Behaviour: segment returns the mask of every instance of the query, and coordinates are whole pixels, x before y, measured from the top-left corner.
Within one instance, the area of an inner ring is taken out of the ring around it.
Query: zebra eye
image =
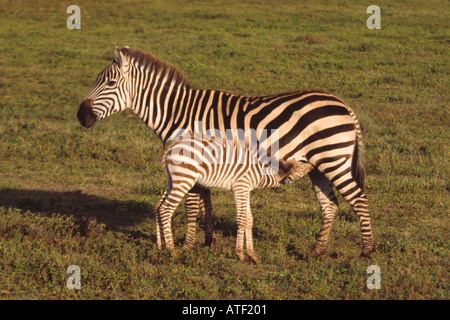
[[[109,86],[114,86],[116,83],[116,81],[110,81],[106,84]]]

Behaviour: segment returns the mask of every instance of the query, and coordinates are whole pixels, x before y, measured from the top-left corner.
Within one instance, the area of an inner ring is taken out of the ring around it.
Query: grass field
[[[0,12],[0,299],[449,299],[449,123],[449,55],[450,39],[447,1],[265,1],[154,1],[144,4],[139,1],[70,1],[3,1]],[[359,258],[361,247],[359,224],[349,205],[342,198],[326,255],[315,259],[302,259],[313,245],[321,224],[320,210],[308,177],[281,189],[257,190],[252,193],[256,250],[262,261],[257,265],[240,263],[234,254],[236,230],[234,202],[230,192],[214,190],[212,194],[217,242],[211,250],[202,246],[204,235],[200,221],[197,245],[191,252],[181,249],[185,228],[184,204],[179,207],[174,218],[174,232],[177,248],[175,254],[157,250],[153,207],[167,184],[160,160],[163,148],[157,136],[129,111],[98,122],[91,130],[81,127],[76,118],[77,109],[98,74],[111,61],[113,45],[137,48],[150,52],[182,69],[194,87],[218,89],[241,94],[253,95],[316,87],[338,95],[350,105],[362,124],[366,150],[367,186],[377,250],[370,260]],[[381,7],[381,30],[368,30],[366,8],[373,3]],[[67,29],[67,5],[76,4],[81,8],[81,30]],[[81,290],[66,288],[69,265],[79,265],[81,272]],[[378,265],[381,272],[380,289],[369,290],[366,285],[369,265]]]

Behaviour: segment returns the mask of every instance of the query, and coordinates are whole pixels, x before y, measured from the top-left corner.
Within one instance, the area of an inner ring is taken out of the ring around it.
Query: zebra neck
[[[194,132],[205,132],[209,130],[219,130],[224,138],[226,129],[244,128],[244,120],[242,116],[242,112],[250,102],[248,97],[231,94],[220,91],[205,89],[195,89],[188,85],[177,83],[171,80],[169,74],[155,75],[151,72],[147,79],[141,85],[137,79],[134,87],[133,110],[142,120],[148,126],[159,136],[163,143],[185,131]],[[237,115],[240,111],[241,116]]]
[[[136,94],[134,95],[132,111],[150,128],[158,135],[163,142],[172,134],[179,125],[175,125],[175,121],[181,116],[186,118],[187,106],[191,105],[191,101],[195,95],[196,90],[182,84],[177,84],[163,75],[156,75],[150,74],[146,83],[136,84],[135,89]]]

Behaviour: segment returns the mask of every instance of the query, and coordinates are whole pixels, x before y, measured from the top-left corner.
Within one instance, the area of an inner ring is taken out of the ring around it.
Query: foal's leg
[[[254,254],[253,245],[252,229],[253,223],[253,219],[250,211],[249,215],[250,203],[250,190],[244,186],[240,187],[238,186],[233,188],[234,198],[236,205],[237,217],[236,215],[237,224],[238,228],[236,238],[236,254],[242,262],[247,260],[244,253],[244,238],[247,237],[247,253],[255,262],[259,258]],[[251,221],[248,221],[250,217]]]
[[[190,182],[184,180],[183,183],[177,183],[176,181],[172,181],[172,186],[169,185],[164,197],[163,197],[156,213],[158,225],[160,229],[160,235],[163,234],[164,241],[166,246],[170,250],[174,248],[171,224],[173,214],[175,210],[185,195],[195,182],[195,181]]]
[[[259,258],[255,253],[253,243],[253,216],[251,211],[250,202],[250,193],[248,194],[247,205],[247,209],[246,211],[247,215],[245,231],[247,254],[255,263],[259,260]]]
[[[214,233],[214,229],[212,217],[212,207],[210,193],[211,190],[195,186],[186,194],[185,204],[187,219],[187,228],[184,247],[189,249],[193,248],[195,244],[196,226],[196,221],[199,211],[201,212],[204,219],[205,231],[205,246],[211,246],[215,240]]]
[[[184,248],[191,249],[195,246],[196,226],[196,222],[199,210],[200,200],[200,193],[190,192],[186,194],[185,202],[185,206],[187,222],[186,236],[185,237]]]

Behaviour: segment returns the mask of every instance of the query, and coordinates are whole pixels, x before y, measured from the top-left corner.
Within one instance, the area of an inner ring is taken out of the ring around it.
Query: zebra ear
[[[113,61],[117,64],[123,73],[126,74],[128,71],[129,64],[126,58],[122,52],[118,47],[114,46],[113,49],[113,53],[114,57]]]
[[[113,61],[117,63],[119,63],[120,59],[120,51],[117,46],[114,46],[113,49],[113,53],[114,57]]]

